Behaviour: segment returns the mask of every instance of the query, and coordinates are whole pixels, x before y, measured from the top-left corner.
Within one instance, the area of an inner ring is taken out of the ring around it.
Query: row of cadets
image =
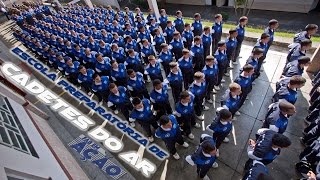
[[[130,112],[129,121],[132,123],[136,121],[139,123],[147,134],[147,136],[150,142],[152,142],[154,141],[153,134],[151,130],[151,125],[155,130],[159,127],[155,117],[154,114],[153,108],[151,103],[150,100],[146,99],[141,99],[137,97],[136,97],[132,99],[133,109],[131,113]]]

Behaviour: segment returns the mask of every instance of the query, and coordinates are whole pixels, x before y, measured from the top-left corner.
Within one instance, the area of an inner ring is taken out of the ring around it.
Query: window
[[[11,106],[6,98],[0,95],[0,144],[2,144],[15,149],[22,152],[32,155],[38,158],[39,158],[32,145],[17,117]]]
[[[22,172],[21,172],[11,169],[5,167],[4,169],[7,176],[7,179],[10,180],[50,180],[53,178],[49,177],[45,178],[35,175],[29,174]]]

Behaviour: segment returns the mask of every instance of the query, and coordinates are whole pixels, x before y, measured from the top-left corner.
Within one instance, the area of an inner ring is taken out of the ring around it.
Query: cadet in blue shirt
[[[95,66],[95,71],[101,76],[109,76],[110,74],[111,69],[110,60],[108,57],[103,57],[102,54],[98,53],[94,56],[96,57]]]
[[[64,54],[60,52],[58,52],[57,59],[58,60],[57,62],[58,70],[64,75],[65,73],[65,69],[66,71],[67,65],[65,59],[63,58]]]
[[[93,82],[92,86],[92,90],[98,98],[99,104],[102,105],[103,101],[107,102],[107,99],[109,95],[109,77],[105,76],[100,76],[99,74],[95,73],[92,77],[94,82]]]
[[[206,95],[206,88],[205,75],[201,72],[196,72],[194,75],[194,82],[190,85],[189,90],[195,97],[194,100],[194,108],[196,117],[200,120],[204,120],[204,116],[202,113],[203,110],[207,111],[208,109],[209,111],[209,107],[205,106],[204,103],[204,99]]]
[[[221,106],[224,108],[228,109],[232,114],[232,116],[235,118],[232,120],[236,120],[237,119],[233,116],[235,115],[239,116],[240,114],[240,112],[238,111],[240,108],[240,101],[241,87],[239,84],[235,83],[231,83],[229,86],[229,89],[226,91],[221,100]]]
[[[282,75],[286,77],[291,77],[295,75],[302,75],[304,71],[304,67],[307,67],[310,63],[310,58],[306,56],[302,56],[296,61],[294,61],[287,64],[284,69]]]
[[[204,50],[204,58],[206,58],[209,54],[210,56],[210,51],[212,40],[212,38],[210,32],[210,27],[206,26],[207,27],[204,27],[203,33],[201,37],[202,37],[202,42]]]
[[[100,40],[99,43],[99,53],[100,53],[105,57],[112,58],[112,52],[111,47],[109,43],[106,43],[102,40]]]
[[[129,111],[132,111],[133,107],[130,100],[130,97],[128,93],[126,88],[122,86],[118,86],[115,84],[114,83],[110,83],[109,87],[110,93],[108,99],[108,107],[110,107],[114,110],[115,114],[118,114],[118,110],[119,111],[123,114],[127,121],[129,121],[129,115]],[[131,123],[129,122],[131,127],[135,127],[135,123],[133,122]]]
[[[83,64],[84,64],[86,68],[94,69],[96,60],[94,59],[96,59],[95,55],[98,53],[94,51],[92,51],[88,48],[87,47],[84,51]]]
[[[150,24],[152,20],[152,19],[156,19],[155,13],[154,13],[152,9],[149,9],[148,11],[147,20],[147,24],[150,25]]]
[[[127,7],[124,8],[126,15],[128,15],[133,22],[134,20],[134,15],[132,11],[129,11],[131,10]]]
[[[207,85],[206,90],[206,100],[207,102],[212,104],[213,102],[213,100],[211,98],[211,92],[213,92],[213,90],[215,94],[214,88],[218,80],[218,67],[217,62],[213,56],[207,56],[205,62],[206,64],[202,70],[205,76],[205,80]]]
[[[176,62],[171,62],[169,63],[170,71],[168,74],[167,79],[166,79],[163,81],[167,84],[170,84],[171,90],[172,88],[172,93],[175,103],[177,103],[179,99],[180,93],[182,92],[183,82],[183,77],[181,72],[178,66],[178,63]]]
[[[292,61],[297,60],[302,56],[306,56],[307,51],[312,47],[312,41],[308,39],[304,39],[306,40],[303,40],[299,43],[294,43],[290,45],[289,46],[290,49],[287,58],[287,63]]]
[[[248,64],[242,68],[242,73],[233,81],[236,83],[240,85],[241,87],[240,101],[239,106],[240,108],[243,105],[246,99],[248,94],[251,92],[252,88],[252,84],[253,80],[252,76],[254,72],[254,69],[252,65]]]
[[[107,30],[103,29],[101,31],[102,36],[101,39],[106,43],[111,43],[113,39],[113,37],[111,33],[106,31]]]
[[[142,42],[143,44],[142,40],[145,39],[147,39],[149,43],[150,41],[151,43],[151,36],[149,30],[147,30],[143,25],[139,30],[137,42]]]
[[[95,72],[94,70],[90,69],[86,69],[85,66],[81,65],[80,65],[78,69],[79,72],[78,77],[78,81],[80,84],[83,89],[84,87],[85,92],[90,96],[92,95],[92,90],[93,76]]]
[[[118,64],[116,61],[112,60],[110,63],[112,67],[111,71],[110,76],[115,84],[118,86],[126,86],[127,84],[127,74],[125,65],[122,63]]]
[[[273,101],[276,102],[282,99],[284,99],[292,104],[295,104],[298,94],[297,90],[301,88],[305,85],[306,81],[306,79],[301,76],[297,75],[290,77],[289,83],[286,85],[280,87],[276,92],[273,97]]]
[[[215,22],[213,24],[211,32],[212,36],[212,53],[216,52],[218,48],[218,42],[222,41],[221,40],[223,24],[222,20],[223,18],[221,14],[217,14],[214,16]]]
[[[80,64],[78,61],[74,61],[74,63],[71,58],[67,56],[66,58],[66,62],[67,66],[65,70],[65,74],[67,78],[72,84],[77,85],[78,85],[77,76],[78,78],[78,68]]]
[[[148,91],[147,91],[143,76],[143,74],[139,72],[135,72],[134,70],[128,68],[127,73],[129,77],[127,84],[127,87],[130,92],[132,97],[146,98],[149,99],[150,97]]]
[[[262,128],[267,128],[281,134],[283,134],[286,130],[288,123],[288,118],[294,114],[295,114],[296,110],[294,105],[289,102],[285,100],[282,100],[282,101],[271,104],[268,109],[268,112],[264,121],[263,120],[263,124]]]
[[[147,134],[149,141],[152,142],[154,141],[153,135],[151,129],[150,125],[151,126],[156,130],[159,127],[153,114],[152,106],[149,100],[147,99],[142,99],[142,100],[136,97],[131,101],[134,107],[134,108],[130,115],[129,120],[130,122],[134,122],[137,121],[142,127]]]
[[[149,62],[148,57],[152,55],[155,56],[155,51],[153,47],[149,42],[147,39],[142,39],[141,44],[142,42],[141,51],[141,56],[143,59],[145,64],[148,64]]]
[[[217,83],[214,88],[218,91],[219,89],[220,91],[220,84],[225,82],[225,80],[223,78],[224,75],[229,76],[229,73],[227,72],[228,62],[229,62],[227,58],[226,49],[226,43],[223,41],[221,41],[217,44],[218,48],[216,52],[215,52],[214,56],[218,63],[218,79]]]
[[[305,31],[303,31],[299,33],[296,34],[293,40],[295,42],[293,43],[298,43],[305,39],[311,39],[312,36],[316,34],[318,30],[318,26],[315,24],[309,24],[305,27]]]
[[[159,79],[155,79],[153,82],[153,86],[154,88],[150,93],[150,99],[153,104],[154,108],[154,111],[157,112],[156,117],[157,115],[157,119],[163,115],[172,113],[172,109],[170,105],[168,91],[168,86],[167,84],[163,84]]]
[[[218,164],[216,161],[216,151],[215,142],[212,137],[206,134],[202,134],[200,138],[200,144],[197,149],[192,155],[188,155],[185,159],[189,164],[193,166],[196,165],[197,167],[197,173],[200,179],[210,179],[207,175],[208,171],[212,168],[218,168]]]
[[[165,9],[161,9],[160,12],[159,23],[160,21],[160,26],[162,30],[163,31],[164,31],[167,25],[168,17],[166,13]]]
[[[269,42],[270,38],[269,34],[263,33],[261,36],[261,37],[256,44],[255,43],[254,49],[257,48],[261,48],[263,51],[263,56],[258,59],[258,62],[257,71],[260,72],[262,64],[264,61],[266,57],[268,45],[267,43]]]
[[[170,153],[176,160],[180,159],[180,157],[176,150],[175,145],[177,143],[182,146],[186,148],[189,147],[189,144],[183,140],[183,138],[181,134],[180,128],[174,115],[162,115],[159,120],[160,126],[156,131],[155,136],[162,139],[164,141],[167,148]]]
[[[241,18],[240,16],[239,23],[236,28],[238,33],[237,40],[237,45],[235,54],[235,58],[236,60],[239,56],[241,49],[242,43],[244,39],[245,35],[245,27],[248,22],[248,18],[246,16],[242,16]]]
[[[236,36],[237,38],[238,33],[236,29],[232,29],[230,30],[229,31],[229,35],[226,40],[226,44],[227,48],[226,50],[227,56],[228,62],[229,60],[228,66],[231,61],[233,61],[231,62],[235,65],[237,65],[236,59],[235,56],[236,49],[237,45],[237,41]]]
[[[271,164],[273,160],[280,154],[281,150],[281,148],[286,148],[290,146],[291,142],[289,138],[272,130],[266,129],[267,128],[263,128],[258,130],[257,135],[258,137],[256,141],[249,139],[247,151],[249,159],[246,163],[245,166],[245,171],[251,169],[254,160],[255,160],[259,161],[265,165]]]
[[[179,32],[174,32],[173,34],[173,38],[171,42],[170,41],[170,46],[169,48],[174,55],[175,59],[177,60],[181,58],[182,56],[182,51],[184,47],[183,40],[182,42],[181,36]]]
[[[151,19],[151,23],[149,27],[149,31],[152,36],[155,36],[155,31],[154,30],[159,28],[159,24],[157,23],[155,18],[151,18],[150,21]]]
[[[271,180],[274,178],[272,178],[268,175],[269,173],[268,168],[262,162],[255,160],[254,160],[252,164],[252,166],[245,174],[242,179],[243,180]]]
[[[178,120],[178,122],[180,125],[183,131],[183,134],[187,136],[192,140],[194,139],[194,136],[191,131],[191,127],[193,126],[197,128],[199,128],[201,127],[199,123],[196,123],[194,113],[194,95],[190,92],[186,91],[182,91],[180,95],[179,102],[176,103],[175,111],[174,113]]]
[[[192,29],[194,36],[201,36],[201,35],[203,32],[203,28],[201,20],[201,15],[199,13],[195,13],[194,16],[194,21],[191,26],[192,26]]]
[[[263,51],[264,53],[263,49],[259,48],[254,48],[256,49],[253,49],[251,57],[250,55],[248,59],[246,62],[246,64],[250,64],[254,68],[254,72],[252,81],[253,81],[260,76],[260,71],[258,71],[258,65],[259,57],[260,59],[263,55]]]
[[[269,21],[269,24],[267,28],[265,28],[264,33],[265,33],[269,34],[270,38],[270,39],[267,44],[268,44],[268,46],[267,51],[268,51],[274,40],[274,34],[276,29],[278,28],[279,24],[277,20],[275,19],[273,19]]]
[[[226,143],[229,142],[229,138],[227,138],[227,137],[232,130],[232,116],[231,112],[226,109],[223,108],[219,110],[217,108],[217,115],[213,120],[213,122],[209,125],[208,125],[206,129],[213,133],[213,139],[215,140],[217,149],[216,156],[219,157],[219,148],[223,141],[224,142]]]
[[[111,47],[112,51],[112,59],[117,61],[119,63],[124,63],[126,59],[126,57],[125,50],[121,47],[117,46],[119,45],[115,43],[113,43]]]
[[[183,51],[183,57],[178,60],[178,64],[181,70],[183,76],[184,84],[184,89],[188,89],[190,84],[193,82],[193,76],[194,72],[193,68],[195,65],[193,59],[190,55],[190,54],[189,50],[185,49]]]
[[[192,50],[191,49],[193,43],[194,37],[192,30],[191,32],[191,25],[189,23],[185,23],[185,27],[183,32],[182,33],[182,39],[184,43],[184,47],[188,49],[188,50]]]
[[[133,39],[137,40],[137,33],[135,29],[131,27],[131,24],[127,23],[126,22],[125,28],[124,35],[125,33],[124,37],[129,36],[131,36]]]
[[[161,52],[160,52],[158,61],[161,62],[162,65],[166,75],[168,75],[170,73],[170,69],[169,65],[173,60],[173,56],[170,50],[169,49],[167,44],[163,43],[161,45]]]
[[[156,79],[160,79],[158,80],[163,81],[162,73],[161,72],[161,68],[160,64],[153,55],[150,55],[148,58],[149,62],[150,63],[146,66],[144,74],[149,75],[149,76],[151,80],[152,81]]]
[[[166,41],[168,45],[172,40],[173,38],[173,33],[176,31],[174,25],[173,27],[172,21],[168,20],[167,22],[167,26],[164,30],[164,36],[166,37]]]
[[[193,58],[194,64],[195,64],[194,69],[195,72],[200,71],[201,71],[204,65],[204,49],[202,43],[202,38],[200,36],[196,36],[194,39],[194,43],[192,47],[191,48],[191,54]]]
[[[184,30],[184,22],[182,18],[182,13],[179,9],[177,12],[176,10],[176,19],[174,21],[174,26],[177,31],[178,31],[181,35]]]
[[[117,44],[119,47],[124,48],[125,46],[125,42],[123,37],[118,35],[118,34],[114,32],[115,33],[112,33],[113,38],[112,43],[113,44]]]
[[[144,68],[141,62],[141,61],[140,57],[138,53],[133,50],[135,49],[129,49],[128,51],[128,55],[126,61],[125,60],[124,64],[126,67],[126,69],[132,69],[137,72],[144,73]]]
[[[97,40],[96,40],[91,36],[89,36],[88,39],[88,43],[87,47],[92,51],[94,51],[98,52],[99,50],[99,45]]]
[[[161,32],[159,28],[155,28],[154,31],[155,34],[153,38],[153,44],[158,54],[160,53],[162,49],[161,45],[165,43],[165,38]]]
[[[140,52],[140,48],[138,42],[129,35],[128,36],[127,35],[125,39],[126,41],[125,50],[128,56],[128,53],[129,49],[132,49],[137,52]]]

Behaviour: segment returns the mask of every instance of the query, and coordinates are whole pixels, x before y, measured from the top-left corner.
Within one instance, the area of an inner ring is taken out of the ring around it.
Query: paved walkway
[[[245,161],[248,159],[246,152],[248,138],[255,138],[254,134],[262,125],[262,119],[264,118],[268,106],[271,102],[271,98],[275,90],[275,83],[279,78],[283,67],[285,63],[287,49],[275,46],[271,48],[267,57],[267,62],[263,66],[264,71],[259,79],[256,80],[256,84],[249,96],[249,99],[240,110],[242,114],[234,123],[234,129],[228,144],[223,144],[220,149],[219,168],[210,170],[208,175],[211,179],[228,180],[241,178]],[[281,155],[269,166],[270,173],[275,180],[290,179],[298,179],[299,177],[295,172],[294,165],[298,160],[298,155],[303,149],[299,141],[304,124],[303,120],[307,115],[307,110],[309,97],[308,93],[311,88],[310,79],[306,73],[307,82],[306,86],[302,88],[296,105],[298,113],[291,117],[286,134],[292,141],[292,146],[282,151]],[[211,123],[215,113],[215,109],[220,106],[220,100],[221,96],[225,91],[228,85],[238,74],[240,66],[243,66],[253,47],[254,42],[245,42],[242,49],[240,63],[233,71],[232,69],[230,78],[225,78],[226,82],[217,95],[213,95],[215,102],[214,104],[206,104],[210,107],[210,111],[205,111],[205,120],[202,128],[192,130],[197,138],[194,140],[186,140],[191,145],[187,150],[178,146],[178,151],[182,159],[178,161],[170,157],[169,160],[167,175],[167,180],[187,180],[196,179],[196,168],[189,165],[183,159],[187,155],[191,154],[199,143],[199,138],[202,133],[209,133],[202,130],[203,126],[204,127]],[[0,58],[6,61],[11,61],[16,63],[20,63],[18,59],[9,54],[9,49],[20,44],[13,39],[10,30],[11,24],[7,23],[0,26],[0,31],[1,49]],[[149,159],[156,164],[158,169],[151,179],[158,180],[162,172],[164,165],[164,161],[161,162],[145,151],[145,158]],[[84,105],[77,102],[66,93],[61,96],[85,114],[90,112]],[[33,72],[35,77],[45,84],[56,93],[60,94],[62,90],[43,78],[38,73]],[[133,150],[137,150],[139,147],[124,135],[123,142],[128,146],[125,146],[125,151]],[[137,179],[143,179],[140,173],[124,163],[121,164]],[[107,130],[111,132],[115,137],[121,138],[122,134],[117,131],[113,127],[107,126]],[[69,132],[75,136],[79,133],[71,129],[71,124],[65,121],[63,125]],[[98,125],[104,121],[96,115],[90,117],[95,120]],[[156,139],[156,143],[165,148],[162,140]],[[115,156],[120,163],[124,161]],[[172,106],[174,108],[171,95],[170,95]],[[137,129],[142,130],[138,125]]]

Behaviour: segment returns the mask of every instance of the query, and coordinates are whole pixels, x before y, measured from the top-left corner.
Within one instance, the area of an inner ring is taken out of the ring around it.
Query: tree
[[[239,18],[241,16],[248,16],[255,0],[234,0],[234,5],[235,15],[238,17],[238,9],[240,9],[240,14]]]

